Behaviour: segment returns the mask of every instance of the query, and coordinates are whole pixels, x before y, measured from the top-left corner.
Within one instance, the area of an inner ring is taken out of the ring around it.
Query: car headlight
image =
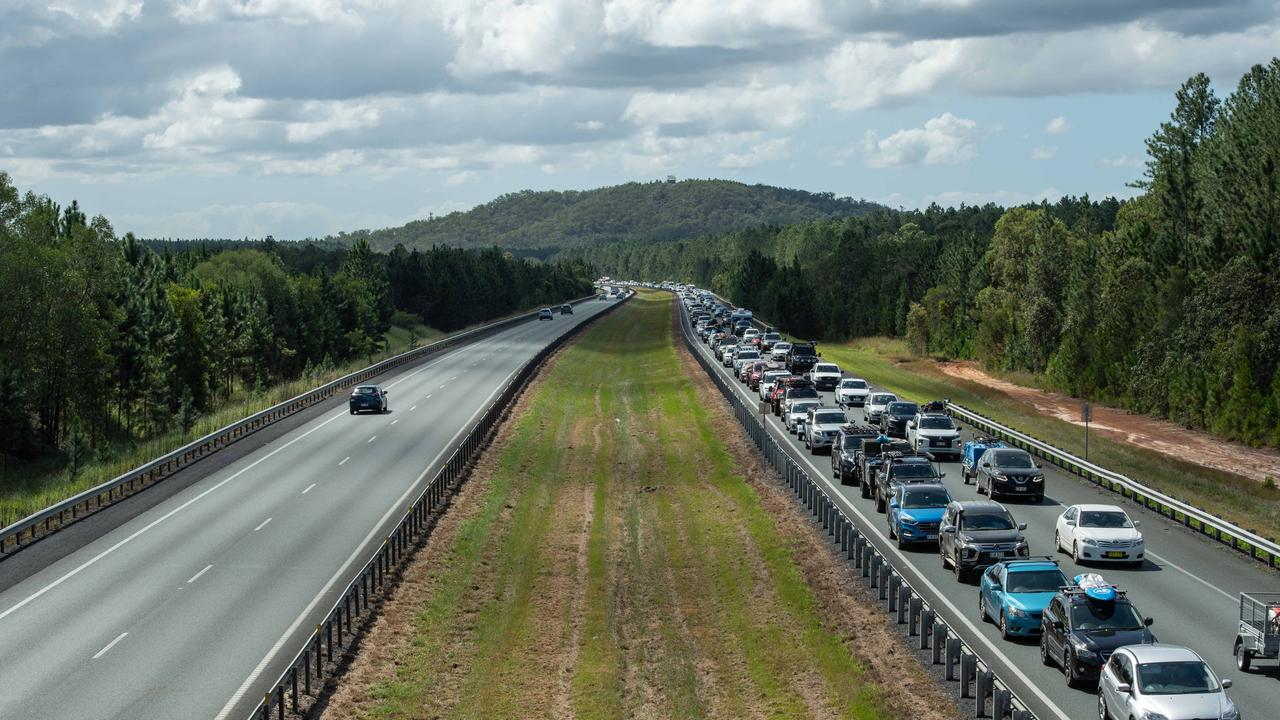
[[[1153,711],[1142,711],[1141,716],[1142,720],[1168,720],[1166,715]]]
[[[1010,606],[1008,610],[1009,615],[1019,618],[1028,618],[1032,616],[1026,611],[1019,608]]]
[[[1032,478],[1032,482],[1035,483],[1043,483],[1044,481],[1044,477],[1042,476],[1036,476]]]
[[[913,525],[917,523],[917,519],[910,515],[904,514],[899,515],[899,519],[902,523],[907,524]]]
[[[1222,716],[1222,720],[1240,720],[1240,714],[1237,707],[1232,702],[1228,700],[1228,705]]]
[[[1072,645],[1077,659],[1086,662],[1095,662],[1098,658],[1097,654],[1081,642],[1073,640]]]
[[[1097,540],[1092,538],[1087,537],[1083,537],[1080,539],[1082,544],[1090,546],[1097,546],[1098,542]]]

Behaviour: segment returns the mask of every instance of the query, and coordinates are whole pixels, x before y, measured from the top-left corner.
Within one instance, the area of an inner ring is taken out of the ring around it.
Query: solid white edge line
[[[187,582],[188,585],[196,581],[210,569],[212,568],[212,564],[209,564],[190,578]]]
[[[316,483],[312,483],[299,494],[306,495],[309,491],[315,487],[316,487]]]
[[[126,636],[128,635],[127,631],[122,633],[100,650],[91,658],[94,660],[98,659],[104,655]]]
[[[410,409],[411,412],[416,410],[417,405],[413,405]]]
[[[334,584],[346,574],[347,567],[357,559],[364,548],[392,515],[401,510],[404,502],[418,487],[433,467],[468,428],[478,415],[486,409],[498,393],[519,370],[519,365],[497,384],[492,392],[429,463],[418,477],[374,526],[319,592],[297,617],[213,720],[225,720],[265,669],[311,613],[322,598],[329,593]]]
[[[954,615],[955,619],[972,632],[975,637],[993,653],[1002,659],[1012,673],[1051,711],[1062,720],[1072,720],[1069,716],[1041,691],[1037,685],[1026,676],[1012,659],[1008,657],[972,623],[970,619],[955,606],[947,596],[943,593],[907,559],[903,553],[886,542],[884,549],[893,554],[902,564],[911,566],[919,578]],[[865,514],[859,505],[844,497],[843,493],[831,482],[826,473],[821,470],[807,457],[800,453],[801,459],[815,472],[815,476],[834,493],[838,494],[855,513],[865,522],[867,527],[875,528],[877,524]],[[730,387],[744,396],[751,397],[731,382]],[[683,324],[679,332],[684,333]],[[697,345],[698,349],[702,349],[701,345]]]
[[[269,517],[261,523],[256,527],[254,528],[253,532],[257,532],[267,525],[273,518]]]

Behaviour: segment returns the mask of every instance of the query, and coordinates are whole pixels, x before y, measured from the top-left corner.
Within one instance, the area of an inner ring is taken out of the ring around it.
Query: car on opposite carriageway
[[[572,304],[565,303],[560,308],[560,315],[570,315],[574,313]]]
[[[538,320],[553,320],[554,318],[552,312],[550,308],[544,308],[539,311]]]
[[[993,621],[1000,629],[1002,638],[1007,640],[1014,636],[1035,636],[1040,633],[1042,612],[1059,590],[1070,583],[1056,561],[1048,558],[1005,560],[989,567],[983,574],[979,586],[979,614],[982,621]]]
[[[349,412],[353,415],[363,412],[386,413],[389,409],[386,390],[377,385],[359,385],[354,388],[349,399]]]

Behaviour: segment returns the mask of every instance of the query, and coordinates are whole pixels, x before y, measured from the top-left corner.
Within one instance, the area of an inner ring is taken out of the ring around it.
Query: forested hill
[[[414,221],[400,227],[340,234],[335,239],[347,242],[365,236],[374,248],[386,250],[398,244],[420,248],[441,245],[476,248],[498,246],[526,255],[548,256],[560,249],[579,247],[605,241],[662,241],[718,234],[746,227],[800,223],[812,220],[859,215],[879,207],[874,203],[821,193],[721,180],[687,180],[678,182],[631,183],[585,191],[523,191],[505,195],[470,210],[430,219]]]

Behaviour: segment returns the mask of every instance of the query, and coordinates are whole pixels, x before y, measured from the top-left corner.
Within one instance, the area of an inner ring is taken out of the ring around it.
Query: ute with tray
[[[1233,651],[1238,669],[1243,672],[1248,671],[1254,658],[1280,659],[1280,592],[1241,592],[1240,596],[1238,629]]]

